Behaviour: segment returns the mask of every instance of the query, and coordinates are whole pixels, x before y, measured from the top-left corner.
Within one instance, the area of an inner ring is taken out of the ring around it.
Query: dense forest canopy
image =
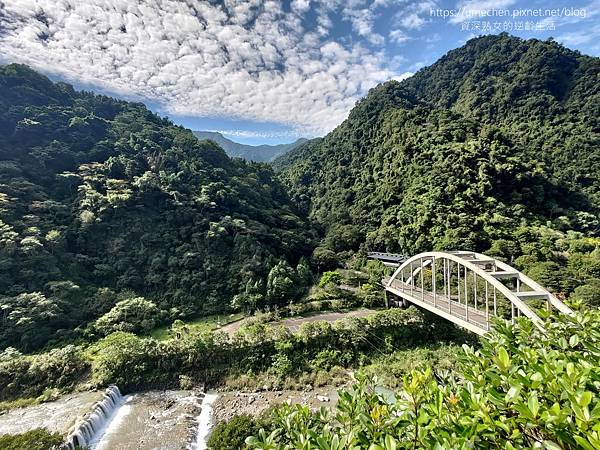
[[[411,253],[433,248],[441,249],[462,248],[488,251],[498,240],[519,241],[514,232],[531,232],[522,227],[547,226],[560,232],[575,231],[594,237],[600,229],[598,214],[600,201],[600,59],[582,55],[552,41],[524,40],[503,34],[475,38],[403,82],[390,81],[375,88],[353,109],[347,120],[324,138],[307,142],[274,162],[297,203],[326,233],[324,244],[316,252],[324,260],[328,252],[355,250],[365,243],[367,248]],[[518,249],[514,256],[527,252]]]
[[[227,310],[232,297],[250,288],[268,303],[267,279],[276,284],[281,271],[292,277],[303,254],[309,256],[314,238],[309,223],[298,214],[269,166],[229,159],[222,149],[210,142],[201,142],[190,132],[150,112],[142,104],[120,101],[86,92],[77,92],[65,83],[54,83],[23,65],[0,66],[0,293],[0,349],[12,345],[24,350],[39,348],[50,338],[73,334],[72,330],[108,313],[118,302],[129,302],[119,308],[144,308],[141,315],[153,315],[148,320]]]

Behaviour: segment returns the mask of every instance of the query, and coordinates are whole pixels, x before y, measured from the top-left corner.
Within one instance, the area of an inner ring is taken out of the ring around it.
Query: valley
[[[19,63],[0,67],[0,449],[48,450],[57,448],[237,450],[298,448],[357,449],[500,448],[599,449],[600,392],[600,59],[565,47],[553,40],[523,39],[503,33],[474,38],[402,81],[391,79],[372,88],[339,125],[323,137],[290,144],[259,158],[231,153],[217,137],[195,133],[139,104],[73,88]],[[405,255],[396,262],[372,259],[371,251]]]

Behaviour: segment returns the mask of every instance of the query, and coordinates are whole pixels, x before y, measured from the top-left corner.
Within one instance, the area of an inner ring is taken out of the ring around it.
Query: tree
[[[40,292],[20,294],[14,297],[8,297],[0,298],[0,322],[2,326],[0,330],[0,342],[5,343],[1,348],[12,344],[26,350],[31,350],[47,342],[49,338],[51,327],[61,319],[64,312],[56,298],[46,296]]]
[[[157,326],[161,319],[163,314],[156,304],[141,297],[137,297],[120,301],[107,313],[96,320],[94,327],[97,331],[104,335],[117,331],[140,333],[148,332]]]
[[[335,252],[325,247],[320,246],[316,248],[313,252],[311,259],[312,263],[317,267],[317,271],[329,270],[334,269],[339,265],[339,261],[338,257]]]
[[[295,273],[286,261],[280,261],[269,272],[267,279],[267,288],[266,293],[270,303],[273,304],[284,304],[288,302],[290,298],[293,298],[296,291],[295,286]]]
[[[585,284],[576,288],[573,293],[568,299],[575,301],[580,301],[584,305],[592,307],[600,307],[600,279],[591,279]]]
[[[308,261],[305,257],[302,257],[299,262],[296,268],[296,272],[298,280],[303,286],[308,286],[312,285],[313,281],[314,281],[312,272],[310,268],[310,265]]]

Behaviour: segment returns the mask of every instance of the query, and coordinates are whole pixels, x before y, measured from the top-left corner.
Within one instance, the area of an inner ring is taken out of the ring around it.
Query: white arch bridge
[[[535,311],[539,308],[554,309],[566,314],[573,314],[572,310],[539,284],[507,264],[485,255],[468,251],[448,251],[444,252],[427,252],[416,255],[407,259],[400,264],[391,277],[385,277],[382,281],[386,291],[386,305],[406,306],[410,303],[414,304],[480,335],[484,334],[491,329],[491,318],[498,317],[513,320],[522,315],[529,317],[533,322],[539,325],[542,320]]]

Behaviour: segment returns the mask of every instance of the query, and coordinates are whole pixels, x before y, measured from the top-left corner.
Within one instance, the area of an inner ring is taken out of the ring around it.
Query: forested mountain
[[[63,336],[112,309],[117,301],[141,295],[155,303],[170,318],[227,309],[232,296],[251,287],[257,295],[266,294],[267,276],[271,287],[276,286],[278,272],[295,273],[286,264],[297,264],[303,255],[310,255],[313,238],[308,223],[296,213],[286,194],[267,165],[230,159],[215,143],[201,142],[190,132],[150,112],[142,104],[125,102],[85,92],[75,92],[70,85],[52,82],[23,65],[0,66],[0,349],[10,345],[28,350],[40,347],[52,338]]]
[[[290,144],[266,145],[261,145],[255,146],[238,143],[224,137],[221,133],[206,131],[193,131],[195,136],[202,140],[211,140],[221,146],[230,157],[239,157],[250,161],[261,162],[271,162],[276,158],[292,150],[308,140],[301,138]]]
[[[403,82],[390,81],[375,88],[354,107],[347,120],[324,138],[312,141],[278,159],[274,164],[291,191],[294,199],[327,233],[318,255],[355,249],[364,243],[371,249],[411,253],[428,249],[478,249],[510,257],[528,254],[534,259],[551,258],[542,251],[532,250],[541,225],[562,232],[580,232],[593,237],[599,232],[600,185],[600,60],[568,49],[553,41],[523,40],[503,34],[473,39]]]

